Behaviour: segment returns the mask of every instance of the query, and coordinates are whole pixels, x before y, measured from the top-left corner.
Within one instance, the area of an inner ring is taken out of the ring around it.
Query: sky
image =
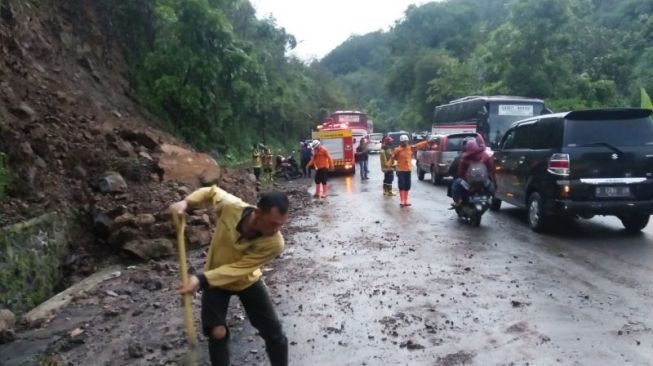
[[[315,58],[320,59],[352,35],[361,35],[378,30],[386,30],[403,17],[405,9],[412,4],[421,5],[428,0],[250,0],[257,10],[257,17],[262,18],[270,16],[275,18],[278,26],[285,28],[287,32],[295,36],[298,43],[297,47],[292,53],[304,60]]]

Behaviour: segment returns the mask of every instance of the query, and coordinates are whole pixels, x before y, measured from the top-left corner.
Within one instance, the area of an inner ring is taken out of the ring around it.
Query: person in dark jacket
[[[367,145],[367,139],[363,138],[360,143],[356,150],[355,158],[357,163],[359,163],[360,170],[361,180],[369,180],[368,173],[369,173],[368,166],[368,159],[369,155]]]
[[[301,149],[300,154],[302,171],[304,176],[310,178],[311,176],[311,172],[310,168],[307,167],[308,162],[311,160],[312,156],[312,150],[308,143],[302,141],[301,145]]]
[[[490,178],[494,170],[494,165],[491,156],[486,151],[485,147],[477,143],[476,139],[471,138],[467,140],[464,148],[464,152],[460,157],[455,178],[451,188],[451,192],[454,202],[453,207],[457,207],[463,202],[470,183],[466,181],[469,168],[476,163],[480,163],[485,167],[487,179],[483,183],[486,189],[493,193],[494,187]]]

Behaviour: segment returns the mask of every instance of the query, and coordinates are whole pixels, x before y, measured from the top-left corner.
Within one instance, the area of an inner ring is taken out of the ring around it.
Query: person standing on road
[[[311,148],[307,142],[302,142],[301,144],[300,159],[301,163],[301,167],[304,177],[306,177],[310,178],[311,176],[311,171],[307,166],[312,156],[312,152]]]
[[[420,142],[414,146],[409,146],[409,139],[408,135],[402,134],[400,137],[400,146],[395,149],[386,165],[387,167],[391,166],[396,161],[396,172],[398,180],[398,184],[400,193],[400,207],[412,206],[408,199],[408,192],[410,191],[411,185],[412,159],[414,150],[426,145],[429,142],[425,141]]]
[[[262,161],[263,163],[263,167],[264,177],[268,182],[272,181],[273,177],[273,171],[274,167],[273,158],[271,151],[269,147],[266,147],[265,150]]]
[[[261,180],[260,179],[261,172],[262,166],[262,161],[261,152],[256,145],[253,146],[252,157],[252,162],[253,172],[255,176],[257,181]]]
[[[315,179],[315,183],[316,185],[314,197],[325,199],[327,198],[328,190],[327,182],[329,169],[334,169],[334,162],[328,150],[323,146],[321,144],[319,140],[314,140],[311,145],[313,149],[313,156],[307,165],[307,168],[314,166],[316,170]]]
[[[369,152],[368,151],[367,140],[364,138],[362,138],[359,145],[356,150],[355,159],[359,164],[361,179],[361,181],[369,179],[368,174],[369,174],[368,165]]]
[[[203,273],[190,276],[188,283],[180,288],[179,293],[193,295],[197,290],[202,289],[202,300],[201,317],[203,332],[209,339],[209,353],[212,366],[230,366],[229,338],[230,334],[227,325],[227,314],[230,297],[234,295],[238,296],[251,322],[265,341],[267,353],[272,366],[288,366],[288,341],[270,299],[267,288],[262,279],[261,267],[283,252],[284,240],[280,230],[288,219],[289,200],[283,192],[272,192],[264,193],[255,207],[215,186],[198,189],[184,199],[171,205],[170,209],[174,214],[183,215],[187,208],[211,203],[220,220],[220,225],[217,225],[208,251],[206,265]]]
[[[394,178],[394,166],[387,167],[387,164],[389,160],[393,153],[391,145],[393,140],[390,136],[386,136],[382,142],[382,148],[379,154],[381,164],[381,168],[384,174],[383,187],[383,194],[386,196],[393,196],[397,195],[392,191],[392,186]]]

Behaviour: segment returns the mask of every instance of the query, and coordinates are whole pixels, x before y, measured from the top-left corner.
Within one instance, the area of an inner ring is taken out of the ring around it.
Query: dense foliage
[[[493,94],[518,95],[543,98],[553,110],[607,106],[639,106],[640,86],[653,91],[653,0],[450,0],[409,7],[400,21],[389,32],[375,32],[350,38],[323,59],[322,63],[356,98],[357,104],[373,115],[376,125],[384,129],[426,129],[430,124],[434,106],[468,95]]]
[[[108,16],[105,24],[111,36],[125,46],[132,69],[133,78],[145,105],[165,121],[174,132],[200,148],[234,158],[241,156],[257,141],[275,145],[289,145],[310,133],[312,126],[328,112],[344,104],[344,97],[338,93],[331,80],[317,63],[308,66],[296,59],[287,57],[285,52],[295,46],[295,39],[275,24],[274,19],[257,19],[254,9],[248,0],[146,0],[120,1],[100,0],[98,4]]]

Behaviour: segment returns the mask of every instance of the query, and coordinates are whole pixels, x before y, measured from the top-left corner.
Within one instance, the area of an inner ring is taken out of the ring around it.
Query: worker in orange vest
[[[412,160],[414,150],[419,148],[427,144],[426,140],[413,146],[409,145],[409,136],[404,134],[400,136],[400,146],[397,147],[386,164],[387,167],[391,167],[396,160],[396,171],[400,195],[400,207],[412,206],[411,205],[408,200],[408,193],[411,187],[411,182]]]
[[[323,146],[321,144],[319,140],[314,140],[311,144],[313,151],[313,156],[307,165],[307,169],[313,166],[316,168],[315,181],[316,186],[314,197],[317,198],[326,199],[328,192],[327,180],[329,169],[334,169],[334,162],[328,150]]]

